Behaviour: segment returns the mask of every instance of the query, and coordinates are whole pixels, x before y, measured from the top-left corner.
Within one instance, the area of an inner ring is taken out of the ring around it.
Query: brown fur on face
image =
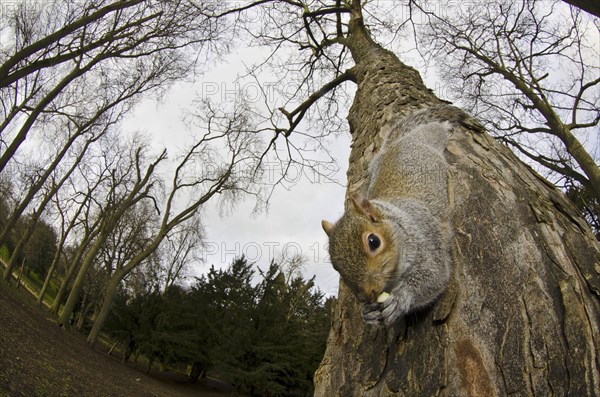
[[[359,194],[355,194],[352,198],[352,204],[341,219],[334,225],[326,221],[322,221],[322,227],[329,237],[329,250],[331,262],[344,281],[362,302],[375,302],[378,296],[385,291],[389,281],[394,275],[398,261],[398,253],[392,229],[387,223],[384,214],[368,200]],[[369,236],[376,236],[380,241],[380,245],[374,250],[369,247]]]

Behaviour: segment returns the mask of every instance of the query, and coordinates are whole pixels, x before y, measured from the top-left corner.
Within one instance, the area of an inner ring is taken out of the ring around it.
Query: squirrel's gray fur
[[[329,237],[329,249],[331,262],[344,281],[363,304],[362,314],[366,322],[391,324],[406,314],[423,308],[434,302],[446,290],[451,270],[449,244],[451,231],[448,218],[448,165],[443,153],[448,142],[448,133],[455,124],[463,124],[478,129],[480,125],[460,109],[447,105],[438,105],[412,113],[389,128],[390,133],[383,143],[382,148],[369,167],[371,177],[365,197],[356,193],[352,198],[350,206],[339,221],[334,224],[324,221],[322,225]],[[378,302],[378,297],[384,292],[391,294],[383,303]]]

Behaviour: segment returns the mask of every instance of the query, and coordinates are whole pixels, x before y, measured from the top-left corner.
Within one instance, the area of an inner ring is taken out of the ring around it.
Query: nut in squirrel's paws
[[[386,301],[390,296],[390,294],[386,292],[382,292],[377,298],[377,302],[380,303],[382,303]]]

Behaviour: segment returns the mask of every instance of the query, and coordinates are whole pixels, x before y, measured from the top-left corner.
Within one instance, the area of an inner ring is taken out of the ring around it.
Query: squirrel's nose
[[[366,289],[360,289],[355,291],[355,294],[359,301],[363,303],[373,303],[375,302],[377,298],[377,294],[374,290]]]
[[[365,296],[367,301],[371,303],[377,302],[376,301],[378,296],[378,292],[373,288],[368,288],[364,290],[364,296]]]

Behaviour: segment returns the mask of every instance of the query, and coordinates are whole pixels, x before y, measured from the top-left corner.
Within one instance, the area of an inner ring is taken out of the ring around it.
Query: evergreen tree
[[[242,257],[233,261],[227,269],[217,269],[213,266],[206,275],[199,278],[189,290],[173,285],[163,293],[149,290],[131,298],[122,290],[107,324],[107,330],[126,347],[125,359],[135,352],[143,353],[152,363],[157,360],[168,367],[186,363],[190,369],[189,377],[192,382],[204,377],[209,371],[241,392],[248,392],[254,395],[282,396],[312,391],[312,377],[323,355],[330,323],[331,300],[325,301],[323,293],[314,287],[314,279],[306,280],[299,276],[287,280],[280,267],[274,263],[257,278],[254,265]]]

